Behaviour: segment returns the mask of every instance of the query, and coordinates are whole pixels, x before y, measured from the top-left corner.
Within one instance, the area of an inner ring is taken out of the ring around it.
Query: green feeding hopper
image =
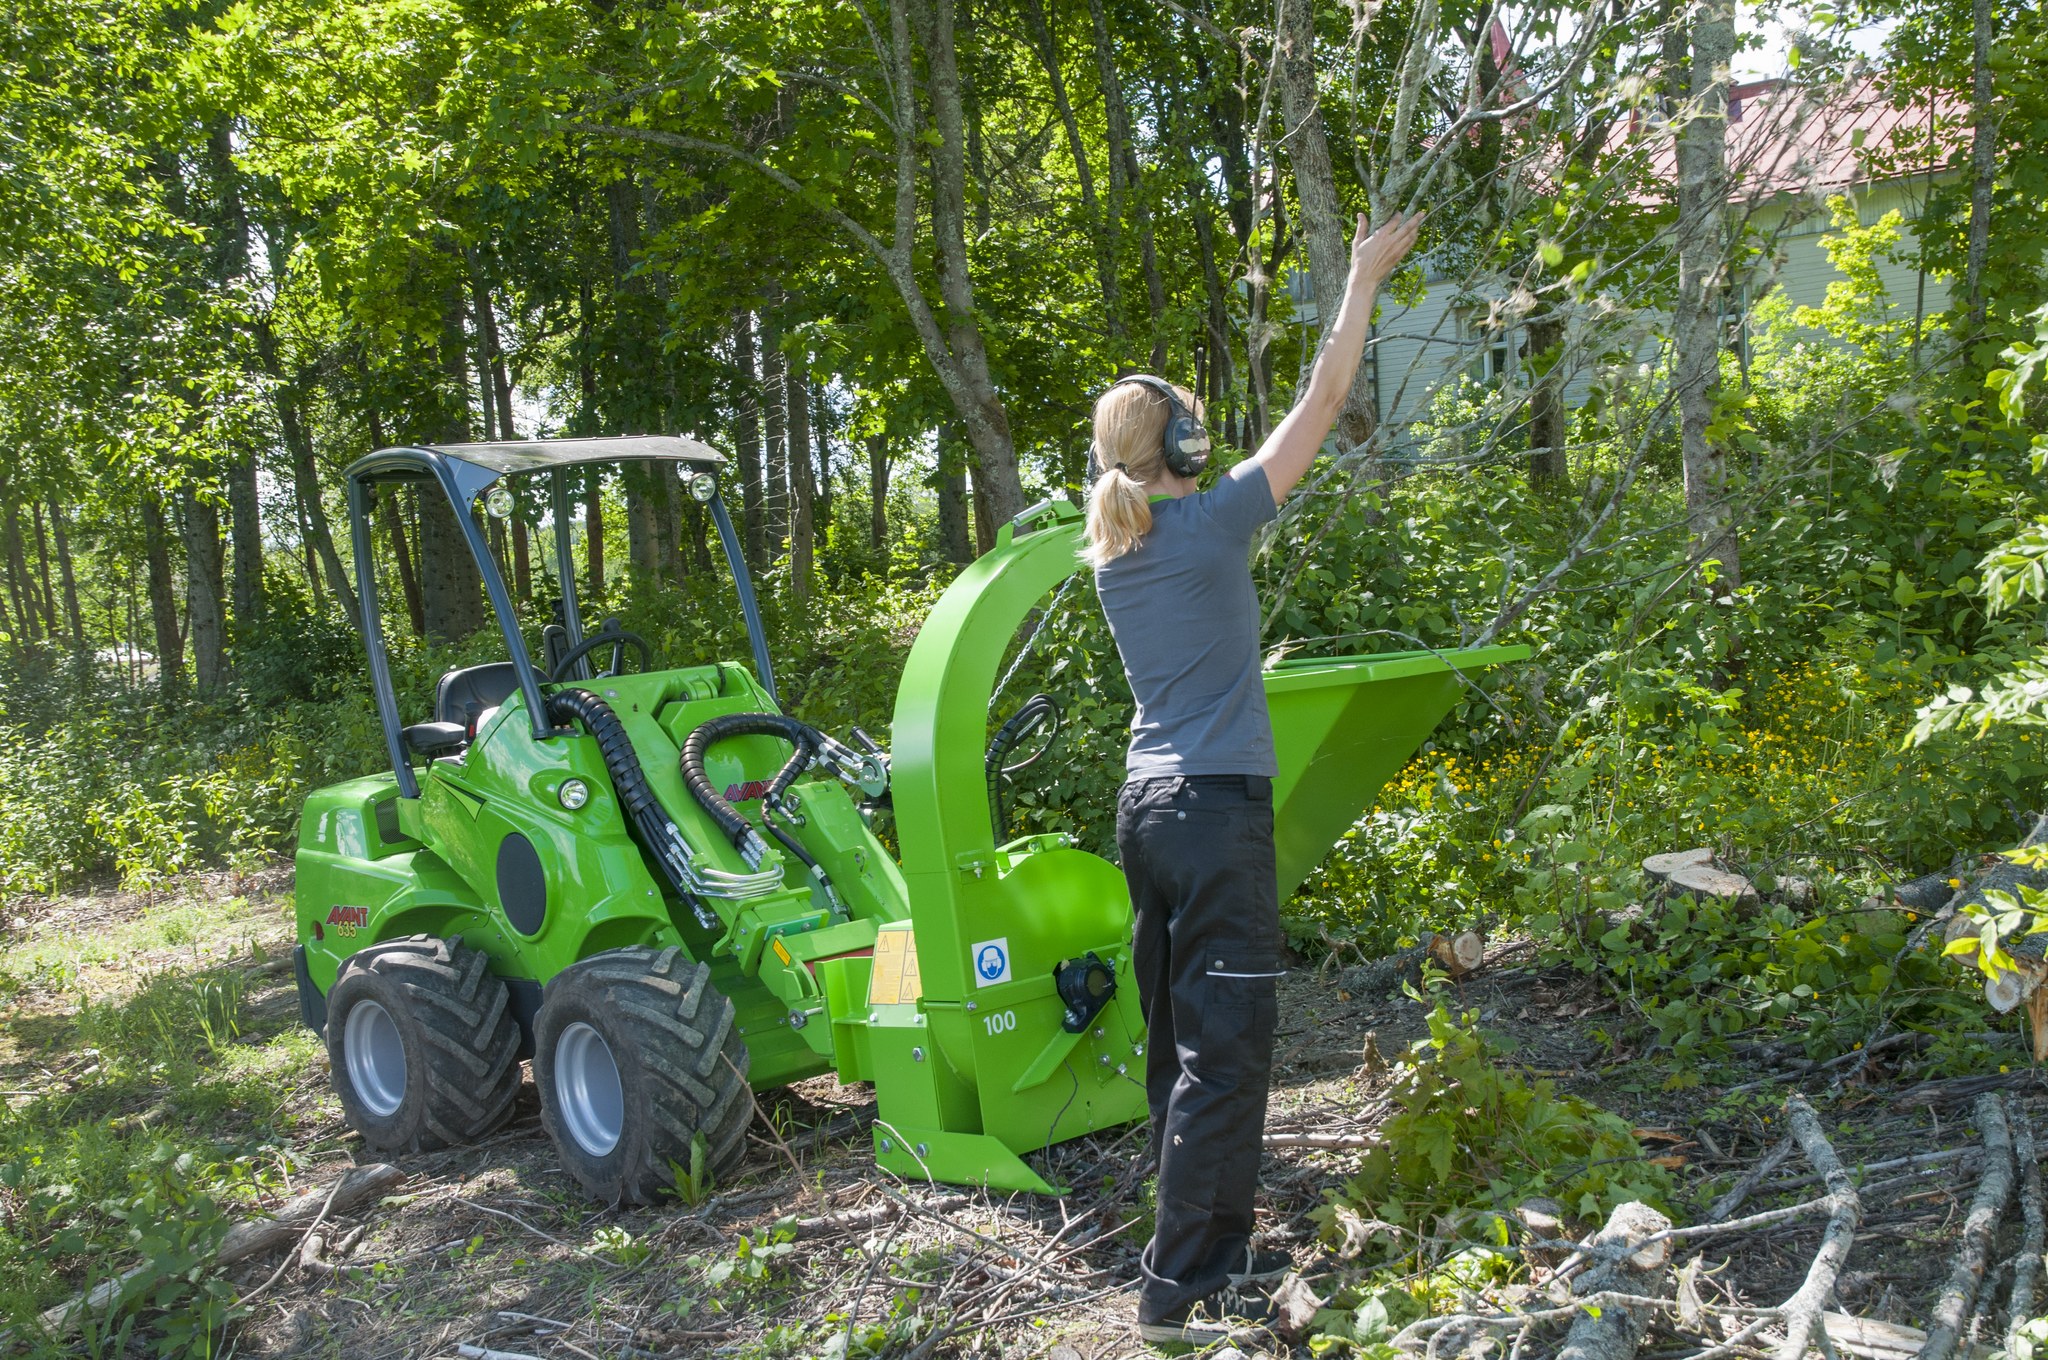
[[[1529,657],[1529,647],[1514,644],[1444,652],[1427,651],[1282,661],[1266,673],[1265,686],[1273,727],[1279,773],[1275,785],[1275,840],[1282,901],[1293,892],[1357,818],[1372,806],[1384,784],[1413,756],[1441,720],[1468,693],[1469,674]]]

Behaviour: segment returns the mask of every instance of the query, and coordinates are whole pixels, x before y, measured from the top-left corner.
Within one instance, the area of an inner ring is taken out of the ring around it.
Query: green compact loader
[[[390,769],[314,792],[305,803],[297,851],[297,980],[304,1023],[324,1033],[344,1114],[376,1152],[407,1152],[475,1140],[507,1120],[530,1055],[545,1126],[570,1172],[596,1197],[642,1203],[695,1164],[726,1171],[741,1157],[753,1088],[771,1088],[825,1072],[876,1087],[875,1151],[881,1166],[907,1177],[1048,1193],[1053,1187],[1019,1155],[1144,1116],[1145,1035],[1131,972],[1132,907],[1118,868],[1052,834],[1004,840],[988,790],[1007,752],[1044,713],[1022,713],[990,734],[998,667],[1033,607],[1078,569],[1079,513],[1064,501],[1027,509],[947,591],[919,631],[900,684],[888,753],[856,731],[848,744],[783,712],[740,543],[717,488],[722,456],[686,437],[403,446],[371,454],[347,469],[347,487],[364,635]],[[1526,648],[1283,662],[1266,677],[1281,772],[1274,789],[1281,893],[1293,889],[1458,700],[1463,673],[1523,657]],[[586,633],[575,596],[568,483],[589,465],[638,460],[667,464],[715,523],[751,642],[752,661],[669,667],[612,620]],[[379,496],[406,485],[451,504],[498,620],[503,658],[441,676],[430,715],[400,713],[382,628],[371,532]],[[559,612],[529,651],[484,518],[525,513],[548,505]],[[872,834],[864,810],[881,799],[893,806],[900,861]]]

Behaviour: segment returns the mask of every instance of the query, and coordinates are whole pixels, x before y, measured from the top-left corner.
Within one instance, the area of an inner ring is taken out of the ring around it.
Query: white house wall
[[[1452,305],[1460,298],[1457,279],[1430,277],[1424,295],[1410,306],[1384,302],[1376,325],[1374,347],[1382,412],[1390,426],[1404,427],[1425,415],[1436,390],[1477,359],[1478,347],[1462,334]],[[1760,298],[1766,284],[1803,306],[1819,306],[1829,285],[1843,277],[1829,261],[1822,242],[1835,231],[1826,208],[1781,202],[1759,209],[1751,218],[1752,232],[1773,239],[1775,261],[1752,274],[1750,305]],[[1898,260],[1882,262],[1878,270],[1894,307],[1911,314],[1917,303],[1930,316],[1948,305],[1944,280],[1930,273],[1923,282],[1913,260],[1912,221],[1925,194],[1925,185],[1890,183],[1851,195],[1865,226],[1896,208],[1906,220]],[[1576,369],[1568,377],[1565,394],[1568,409],[1582,404],[1590,390],[1597,356],[1572,345]],[[1646,361],[1655,355],[1655,342],[1645,339],[1638,356]],[[1315,324],[1312,303],[1297,313],[1308,325]],[[1584,334],[1583,326],[1573,325],[1572,337]]]

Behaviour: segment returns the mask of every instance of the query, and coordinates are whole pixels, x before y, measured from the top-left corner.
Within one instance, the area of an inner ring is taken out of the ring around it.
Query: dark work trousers
[[[1134,967],[1148,1033],[1147,1090],[1158,1168],[1156,1230],[1141,1259],[1140,1322],[1157,1322],[1224,1286],[1242,1264],[1251,1233],[1276,1023],[1280,944],[1271,780],[1261,775],[1147,777],[1126,782],[1119,797],[1117,838],[1135,909]]]

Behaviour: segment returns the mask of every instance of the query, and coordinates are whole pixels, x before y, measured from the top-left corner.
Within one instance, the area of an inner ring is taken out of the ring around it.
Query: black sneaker
[[[1276,1282],[1294,1267],[1289,1253],[1276,1250],[1256,1250],[1247,1243],[1244,1260],[1239,1268],[1231,1271],[1228,1278],[1233,1287]]]
[[[1154,1322],[1139,1321],[1138,1330],[1143,1341],[1155,1344],[1184,1344],[1203,1347],[1224,1343],[1249,1342],[1269,1336],[1277,1314],[1269,1297],[1254,1288],[1230,1285]]]

